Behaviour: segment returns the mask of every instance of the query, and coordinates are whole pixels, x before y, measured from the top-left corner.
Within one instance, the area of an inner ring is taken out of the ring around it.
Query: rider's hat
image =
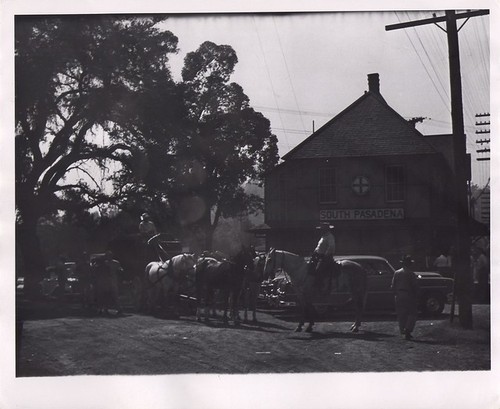
[[[405,255],[400,261],[403,266],[410,266],[414,264],[414,261],[411,255]]]
[[[334,229],[334,226],[329,224],[330,223],[323,222],[316,226],[316,229],[323,230],[330,230]]]
[[[145,220],[149,219],[149,214],[145,212],[145,214],[144,212],[141,216],[141,220]]]

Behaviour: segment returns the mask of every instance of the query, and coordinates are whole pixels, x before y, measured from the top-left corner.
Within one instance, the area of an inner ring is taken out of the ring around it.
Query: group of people
[[[470,259],[470,264],[475,290],[475,297],[478,302],[489,302],[490,298],[489,279],[490,281],[490,265],[487,253],[484,249],[478,246],[474,246],[471,248]],[[454,273],[452,263],[453,246],[449,251],[444,251],[434,260],[433,267],[441,274],[446,277],[454,278]]]
[[[417,315],[419,291],[419,287],[416,276],[413,269],[414,261],[410,255],[405,255],[401,261],[402,267],[396,271],[393,277],[391,287],[395,296],[395,306],[400,334],[404,339],[409,340],[413,339],[412,333],[415,327]],[[313,252],[309,268],[309,273],[315,275],[320,283],[321,287],[325,287],[324,279],[319,277],[328,269],[334,269],[333,257],[336,250],[336,242],[334,234],[334,226],[327,223],[323,223],[316,227],[321,233],[320,238]],[[332,274],[328,274],[326,287],[330,289]]]
[[[80,258],[77,260],[75,273],[79,280],[80,287],[82,292],[82,300],[83,306],[87,308],[95,307],[100,311],[107,311],[109,307],[116,309],[118,313],[122,313],[119,301],[119,276],[122,268],[119,262],[114,259],[111,251],[106,251],[103,256],[96,257],[92,261],[87,252],[83,252]]]
[[[473,274],[473,278],[476,290],[476,298],[478,302],[483,303],[483,302],[488,303],[490,300],[490,265],[486,251],[479,247],[473,247],[471,253],[471,266]]]

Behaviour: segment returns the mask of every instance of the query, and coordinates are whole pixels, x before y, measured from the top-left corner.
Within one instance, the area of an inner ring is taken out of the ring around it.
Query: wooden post
[[[452,10],[447,10],[444,16],[386,26],[386,31],[442,22],[446,22],[446,30],[448,42],[450,73],[451,105],[453,136],[453,158],[455,181],[455,196],[456,235],[452,265],[454,270],[456,294],[458,298],[459,308],[459,320],[463,328],[469,329],[473,327],[472,312],[472,289],[473,285],[470,258],[470,244],[469,221],[467,189],[468,175],[467,169],[469,165],[466,150],[466,137],[464,129],[462,93],[457,23],[457,19],[479,16],[490,14],[488,10],[469,11],[457,14]],[[452,307],[451,320],[453,320],[455,301],[455,290]]]

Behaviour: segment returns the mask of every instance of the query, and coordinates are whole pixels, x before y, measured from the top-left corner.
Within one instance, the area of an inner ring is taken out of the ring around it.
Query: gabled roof
[[[368,91],[343,111],[328,122],[296,147],[283,156],[283,160],[296,159],[366,156],[423,154],[429,154],[438,152],[413,126],[388,105],[381,95],[376,92]]]

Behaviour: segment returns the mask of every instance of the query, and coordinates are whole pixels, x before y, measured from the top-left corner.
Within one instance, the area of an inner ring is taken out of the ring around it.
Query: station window
[[[385,174],[385,182],[386,200],[392,202],[405,200],[405,188],[406,184],[405,171],[403,166],[387,166]]]
[[[332,167],[325,168],[319,168],[319,203],[333,203],[337,202],[337,188],[336,173],[336,169]]]

